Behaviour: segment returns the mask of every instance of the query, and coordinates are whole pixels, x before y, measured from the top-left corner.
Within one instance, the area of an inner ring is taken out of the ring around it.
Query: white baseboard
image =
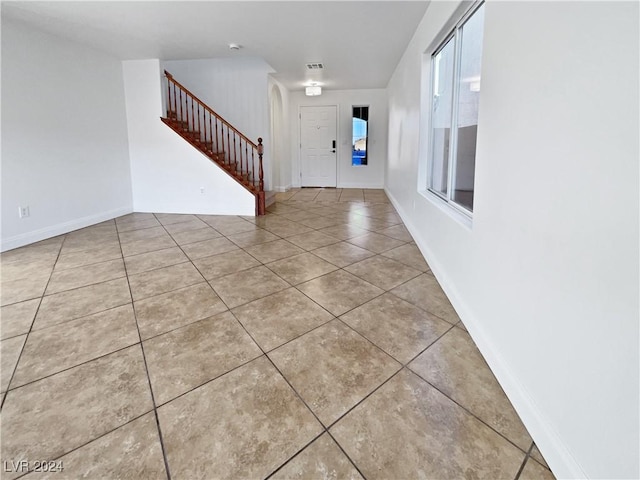
[[[285,187],[280,186],[274,187],[273,190],[280,193],[284,193],[291,189],[292,187],[293,186],[289,185]]]
[[[478,320],[462,298],[454,284],[450,280],[428,246],[420,237],[417,229],[412,223],[409,216],[386,187],[385,193],[402,219],[436,278],[485,359],[538,447],[557,478],[587,478],[586,474],[566,445],[551,422],[547,419],[525,387],[518,378],[495,346]]]
[[[0,248],[2,252],[50,238],[111,219],[134,212],[132,207],[125,207],[116,209],[54,225],[10,237],[2,240]]]

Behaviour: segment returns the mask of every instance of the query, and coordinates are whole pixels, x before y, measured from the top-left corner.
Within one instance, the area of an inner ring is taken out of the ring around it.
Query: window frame
[[[369,119],[370,115],[370,105],[358,104],[360,105],[351,105],[351,167],[356,168],[369,167],[369,143],[370,123]],[[353,125],[354,114],[354,110],[357,108],[367,108],[367,125],[366,148],[366,164],[362,164],[356,165],[353,164],[353,140],[354,136],[353,134],[354,130]]]
[[[426,92],[427,102],[422,105],[428,109],[426,162],[426,166],[423,186],[428,194],[432,195],[445,205],[461,216],[464,223],[469,225],[473,215],[473,211],[458,203],[454,199],[454,187],[457,163],[456,155],[458,148],[457,142],[458,138],[458,120],[459,108],[461,54],[462,45],[461,36],[462,29],[467,22],[484,4],[486,0],[477,0],[460,15],[451,28],[446,30],[447,34],[438,36],[435,48],[430,48],[425,51],[425,56],[429,56],[427,64],[429,79]],[[454,42],[453,49],[454,55],[453,62],[453,86],[451,102],[451,126],[450,130],[447,175],[447,188],[446,195],[431,187],[434,157],[433,155],[434,129],[432,128],[434,120],[434,111],[433,107],[436,69],[435,68],[435,57],[448,45],[450,41]]]

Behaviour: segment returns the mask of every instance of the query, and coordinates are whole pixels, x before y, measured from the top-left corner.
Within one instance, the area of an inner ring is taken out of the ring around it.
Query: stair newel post
[[[261,136],[258,140],[258,145],[257,147],[259,163],[259,174],[258,197],[258,215],[265,215],[265,195],[264,191],[263,170],[263,153],[264,149]]]

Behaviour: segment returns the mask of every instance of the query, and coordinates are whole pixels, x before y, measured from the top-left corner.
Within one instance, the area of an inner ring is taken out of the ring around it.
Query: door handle
[[[336,153],[336,151],[334,148],[332,151],[331,149],[331,153]]]

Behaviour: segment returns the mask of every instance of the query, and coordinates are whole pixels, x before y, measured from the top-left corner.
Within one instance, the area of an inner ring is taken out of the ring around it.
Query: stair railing
[[[258,139],[257,145],[239,131],[181,84],[175,80],[171,74],[164,70],[167,81],[167,117],[181,130],[182,136],[226,169],[251,191],[264,200],[264,185],[262,160],[263,154],[262,138]],[[256,212],[261,215],[265,212]],[[263,201],[259,204],[265,205]]]

